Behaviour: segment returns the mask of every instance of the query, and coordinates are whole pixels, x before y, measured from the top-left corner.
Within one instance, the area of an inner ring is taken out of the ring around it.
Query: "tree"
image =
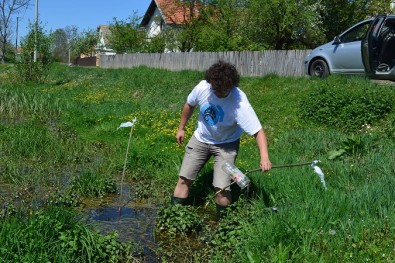
[[[369,0],[365,1],[362,2],[365,2],[365,6],[363,6],[363,10],[367,10],[366,16],[374,16],[378,14],[394,14],[394,8],[390,5],[393,4],[394,4],[394,0],[379,0],[371,1],[373,0]]]
[[[52,44],[51,51],[52,51],[52,55],[55,61],[66,63],[68,58],[68,41],[66,33],[64,29],[57,29],[50,35]]]
[[[323,27],[326,35],[326,41],[329,41],[333,39],[333,37],[339,34],[354,24],[367,18],[375,16],[379,14],[386,14],[394,12],[393,8],[391,11],[391,4],[394,0],[328,0],[322,2],[324,7],[322,10]]]
[[[321,14],[323,7],[320,0],[317,1],[313,0],[268,0],[264,1],[260,0],[250,0],[247,9],[248,15],[244,17],[248,19],[245,28],[245,33],[249,39],[256,43],[265,43],[268,49],[290,49],[297,48],[314,47],[324,39],[323,24]]]
[[[20,60],[16,63],[16,67],[19,74],[19,81],[29,81],[40,82],[44,81],[47,76],[48,71],[51,64],[53,60],[51,54],[50,50],[51,44],[51,38],[45,34],[43,28],[39,23],[37,26],[37,30],[34,24],[29,24],[29,32],[27,36],[22,39],[21,44],[22,52]],[[37,50],[37,62],[34,61],[34,51]]]
[[[68,57],[69,57],[68,62],[70,65],[71,61],[71,58],[72,50],[76,41],[76,39],[78,35],[78,27],[74,25],[70,25],[72,26],[66,26],[64,29],[66,35],[68,47]]]
[[[170,30],[166,30],[161,32],[157,35],[153,37],[145,44],[144,49],[143,51],[149,53],[161,53],[165,50],[174,51],[176,50],[176,45],[168,45],[168,43],[175,43],[174,40],[174,32]],[[173,39],[173,41],[171,40],[169,39]]]
[[[10,30],[10,26],[12,22],[12,16],[21,12],[27,9],[30,3],[30,0],[0,0],[0,40],[1,48],[0,59],[3,64],[5,61],[5,55],[8,38]]]
[[[72,54],[74,58],[81,56],[79,55],[84,55],[89,57],[93,55],[94,57],[96,44],[98,43],[98,36],[95,30],[88,30],[77,36],[73,42],[73,50]]]
[[[192,50],[195,46],[198,35],[199,28],[201,24],[201,17],[199,14],[201,9],[205,7],[205,1],[193,0],[180,0],[176,1],[172,1],[172,4],[165,4],[160,7],[165,18],[167,24],[172,24],[172,27],[165,27],[161,30],[165,31],[169,31],[166,34],[169,36],[175,37],[173,44],[177,44],[177,49],[182,52],[188,52]],[[166,46],[169,46],[170,42],[166,42]],[[158,24],[162,24],[161,22]]]
[[[145,32],[139,28],[139,22],[140,18],[134,13],[132,16],[128,17],[128,20],[118,20],[114,18],[112,23],[108,26],[111,33],[108,37],[109,42],[112,49],[117,53],[132,53],[139,52],[144,49],[146,38]]]
[[[323,7],[319,1],[309,0],[234,0],[212,0],[209,5],[205,5],[205,9],[200,11],[200,17],[206,21],[200,27],[196,44],[196,50],[207,51],[231,51],[254,50],[276,49],[311,48],[322,42],[325,35],[322,29],[323,25],[321,15],[321,10]]]
[[[247,1],[233,0],[216,0],[218,1],[213,1],[209,4],[207,3],[202,6],[199,11],[200,24],[198,28],[198,36],[194,50],[205,51],[226,51],[230,50],[235,51],[240,50],[263,49],[256,46],[252,47],[252,43],[245,34],[245,27],[247,19],[246,16],[246,9]],[[264,46],[262,44],[258,46]]]

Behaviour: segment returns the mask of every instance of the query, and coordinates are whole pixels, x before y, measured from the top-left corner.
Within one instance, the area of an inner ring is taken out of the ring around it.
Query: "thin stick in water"
[[[120,203],[121,204],[122,200],[123,190],[123,186],[125,174],[127,161],[128,154],[130,146],[130,144],[132,136],[134,125],[132,125],[131,128],[129,137],[128,142],[127,148],[125,156],[123,171],[121,180],[120,193],[119,201]],[[119,208],[119,217],[121,217],[121,208],[123,207],[120,204]]]

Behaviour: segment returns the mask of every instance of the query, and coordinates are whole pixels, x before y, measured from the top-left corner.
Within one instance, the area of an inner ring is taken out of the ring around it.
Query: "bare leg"
[[[174,197],[183,198],[187,198],[189,195],[190,187],[193,181],[185,178],[183,177],[179,177],[178,181],[173,194]]]
[[[221,206],[227,206],[227,205],[231,204],[232,199],[230,191],[227,191],[226,190],[219,192],[216,196],[216,203]],[[219,187],[218,189],[215,190],[219,190]]]

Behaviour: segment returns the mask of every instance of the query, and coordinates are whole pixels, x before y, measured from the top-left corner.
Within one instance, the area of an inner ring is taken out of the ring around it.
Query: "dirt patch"
[[[379,85],[384,85],[389,86],[387,85],[394,86],[395,86],[395,81],[385,80],[374,80],[372,79],[371,81],[376,84]]]

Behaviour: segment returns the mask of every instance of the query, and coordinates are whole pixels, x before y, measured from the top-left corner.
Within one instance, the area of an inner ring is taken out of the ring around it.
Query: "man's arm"
[[[260,167],[262,171],[263,172],[267,171],[271,169],[272,165],[269,159],[268,148],[266,136],[263,129],[262,128],[254,135],[260,154]]]
[[[187,124],[188,121],[192,115],[195,107],[190,105],[187,103],[185,103],[182,110],[180,123],[178,129],[176,136],[177,143],[181,145],[184,141],[185,137],[185,128]]]

